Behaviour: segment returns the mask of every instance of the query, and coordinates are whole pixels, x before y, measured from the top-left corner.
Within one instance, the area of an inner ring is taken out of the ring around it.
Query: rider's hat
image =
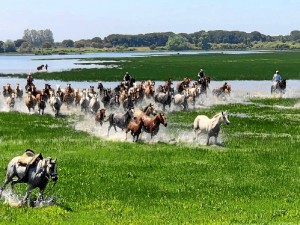
[[[276,70],[276,73],[279,73],[279,70]]]

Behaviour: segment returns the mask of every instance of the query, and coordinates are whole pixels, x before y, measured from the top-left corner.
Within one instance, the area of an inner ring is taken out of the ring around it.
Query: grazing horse
[[[31,109],[32,109],[34,110],[37,103],[36,99],[32,94],[31,92],[28,92],[26,97],[25,99],[25,103],[30,113]]]
[[[6,169],[6,177],[4,182],[0,190],[0,197],[7,184],[11,183],[11,187],[12,191],[16,183],[27,183],[28,187],[25,195],[22,201],[23,204],[28,202],[31,193],[34,188],[39,188],[39,193],[37,198],[37,202],[43,200],[44,191],[49,181],[51,180],[55,183],[58,179],[56,166],[56,161],[50,157],[44,158],[40,154],[35,156],[33,151],[28,149],[24,154],[27,155],[25,160],[29,159],[31,161],[27,161],[26,164],[22,164],[21,159],[25,157],[24,155],[15,157],[10,161]]]
[[[95,118],[96,125],[98,123],[99,123],[101,127],[103,124],[104,118],[106,117],[105,112],[106,114],[106,109],[101,109],[96,113]]]
[[[159,129],[159,125],[162,124],[166,127],[167,125],[167,119],[164,113],[160,113],[151,118],[147,116],[143,117],[142,119],[144,124],[143,126],[143,130],[146,132],[151,134],[151,138],[158,133]]]
[[[37,69],[39,71],[43,69],[44,67],[44,65],[40,65],[42,66],[38,66]]]
[[[199,115],[195,118],[193,126],[195,135],[194,139],[197,139],[200,133],[204,133],[207,134],[207,139],[206,146],[207,144],[208,146],[210,137],[214,136],[215,138],[215,142],[217,145],[217,139],[220,129],[220,124],[223,122],[227,124],[228,126],[230,123],[229,119],[228,121],[228,116],[227,112],[221,112],[217,114],[212,118],[209,118],[205,115]]]
[[[142,128],[144,124],[143,120],[141,117],[140,119],[135,121],[136,120],[131,120],[127,127],[126,132],[126,141],[127,139],[127,135],[130,130],[132,137],[133,135],[133,142],[137,142],[140,134],[141,134]]]
[[[111,113],[108,118],[108,119],[104,122],[109,121],[108,134],[107,134],[109,137],[109,132],[112,126],[113,126],[116,132],[117,132],[116,126],[122,129],[128,128],[127,127],[131,119],[132,119],[134,115],[134,111],[133,109],[129,109],[124,113],[119,112],[113,113]]]
[[[284,79],[280,81],[274,84],[274,83],[272,84],[271,89],[271,94],[276,93],[280,93],[284,94],[285,93],[286,85],[286,79]]]

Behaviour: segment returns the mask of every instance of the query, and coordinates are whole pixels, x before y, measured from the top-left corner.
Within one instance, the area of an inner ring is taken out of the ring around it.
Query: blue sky
[[[94,37],[99,37],[103,38],[110,34],[142,34],[154,32],[166,32],[171,31],[177,33],[192,33],[201,30],[235,30],[248,32],[257,31],[267,35],[288,35],[293,30],[300,30],[300,0],[205,0],[186,0],[184,1],[178,0],[87,0],[83,1],[75,0],[3,0],[0,5],[0,40],[5,41],[9,39],[14,40],[22,38],[25,29],[33,29],[40,30],[49,29],[53,32],[55,41],[61,41],[65,39],[71,39],[75,41],[81,39],[90,39]]]

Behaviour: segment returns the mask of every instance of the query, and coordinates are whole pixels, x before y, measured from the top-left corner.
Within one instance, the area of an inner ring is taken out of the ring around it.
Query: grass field
[[[120,58],[112,58],[118,62],[110,63],[101,63],[108,65],[118,65],[118,68],[94,69],[81,69],[61,72],[43,73],[35,73],[34,77],[38,79],[72,81],[118,81],[122,80],[126,70],[139,81],[144,80],[166,80],[170,78],[173,80],[181,80],[186,76],[196,80],[197,74],[202,67],[206,73],[213,80],[271,80],[276,69],[280,70],[282,76],[287,79],[300,79],[300,52],[296,51],[290,52],[286,51],[276,52],[248,54],[208,54],[186,55],[180,54],[176,55],[148,57]],[[93,59],[88,59],[89,61],[94,60],[106,60],[102,58],[97,58]],[[15,75],[17,76],[26,77],[26,75]]]
[[[142,141],[138,143],[107,141],[84,132],[75,130],[70,118],[54,118],[48,115],[42,116],[17,113],[0,113],[0,168],[4,168],[12,157],[22,154],[26,148],[32,148],[46,156],[51,156],[58,159],[59,175],[58,185],[47,195],[55,195],[56,205],[38,208],[25,207],[13,208],[6,204],[0,204],[0,224],[7,224],[300,224],[300,183],[299,170],[300,160],[298,151],[300,146],[299,108],[293,107],[299,103],[299,99],[253,99],[251,104],[232,104],[217,106],[199,111],[168,113],[168,131],[173,132],[186,131],[192,133],[191,125],[196,115],[203,114],[211,116],[222,110],[229,110],[231,126],[222,126],[221,139],[224,146],[205,146],[196,144],[159,142],[150,144]],[[18,194],[23,195],[27,186],[20,184],[15,186]],[[0,179],[4,181],[4,170],[2,170]]]

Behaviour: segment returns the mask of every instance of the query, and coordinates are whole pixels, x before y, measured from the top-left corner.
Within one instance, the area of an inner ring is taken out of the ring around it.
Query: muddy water
[[[251,97],[262,97],[266,98],[271,97],[270,91],[271,81],[227,81],[232,87],[231,95],[225,99],[220,99],[212,96],[211,91],[214,88],[222,86],[224,82],[216,81],[211,81],[210,90],[208,90],[208,96],[198,100],[195,107],[199,109],[210,107],[216,104],[224,105],[224,110],[226,110],[226,104],[231,103],[241,103],[246,102]],[[61,109],[61,115],[72,115],[70,114],[80,115],[78,121],[72,121],[74,124],[74,128],[80,130],[85,131],[91,134],[108,140],[125,141],[126,133],[118,128],[116,133],[113,127],[111,128],[109,137],[107,134],[108,128],[108,122],[101,127],[95,124],[94,116],[90,114],[85,114],[78,108],[67,109],[68,108],[63,105]],[[191,122],[191,130],[182,132],[177,131],[170,133],[167,127],[160,126],[159,135],[155,136],[151,141],[149,134],[143,133],[141,139],[146,142],[158,142],[179,143],[177,142],[192,144],[196,142],[193,140],[192,121]],[[287,88],[286,93],[281,97],[285,98],[300,97],[300,80],[289,80],[287,83]],[[65,88],[68,82],[57,81],[35,80],[34,82],[38,89],[42,89],[47,82],[55,89],[58,84],[63,88]],[[1,87],[9,83],[14,88],[18,82],[21,87],[25,87],[26,82],[25,79],[11,78],[1,78],[0,85]],[[98,82],[71,82],[72,87],[80,89],[85,88],[89,88],[90,85],[97,87]],[[16,102],[16,104],[13,110],[25,113],[29,113],[26,107],[24,101],[21,100]],[[0,111],[10,111],[3,96],[0,96]],[[105,88],[114,88],[119,82],[102,82]],[[48,104],[45,111],[46,114],[50,114],[54,116],[54,112],[50,108]],[[176,111],[181,110],[177,107],[173,106],[169,109],[167,106],[167,111]],[[203,144],[205,143],[205,137],[201,137],[198,143]],[[146,106],[151,101],[147,101],[138,107]],[[128,133],[128,142],[132,142],[132,137]],[[156,85],[162,84],[162,82],[156,82]],[[37,111],[33,112],[29,112],[32,114],[37,114]],[[108,116],[111,112],[107,112]],[[221,142],[221,138],[217,141]],[[155,106],[159,109],[158,105]],[[178,82],[174,82],[175,85]]]

